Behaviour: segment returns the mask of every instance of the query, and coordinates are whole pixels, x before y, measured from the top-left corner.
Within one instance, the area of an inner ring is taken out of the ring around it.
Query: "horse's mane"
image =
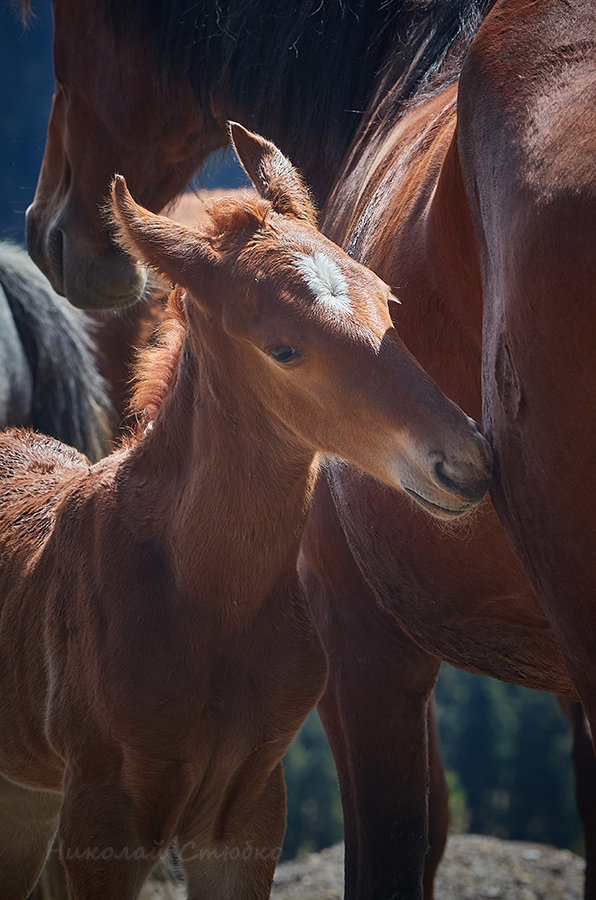
[[[446,2],[428,0],[436,9],[435,14],[429,14],[424,2],[420,3],[417,18],[413,21],[408,37],[409,50],[403,51],[401,61],[395,60],[384,72],[375,96],[368,110],[384,120],[391,109],[397,116],[414,101],[428,98],[458,79],[464,56],[482,21],[497,0],[450,0]]]
[[[403,100],[413,95],[442,60],[468,18],[484,12],[495,0],[338,0],[296,0],[292,4],[267,0],[201,0],[192,4],[185,0],[104,0],[107,21],[118,39],[144,42],[171,83],[188,78],[207,123],[214,109],[239,110],[244,124],[264,134],[297,157],[305,169],[323,157],[338,168],[370,102],[374,86],[380,77],[383,85],[395,84],[406,72],[402,87]]]
[[[138,354],[133,381],[134,387],[130,409],[138,424],[136,438],[154,418],[175,381],[184,343],[187,322],[184,301],[184,289],[177,286],[169,296],[164,317],[158,326],[149,344]],[[208,219],[198,230],[202,236],[209,238],[218,249],[224,251],[232,249],[237,242],[246,243],[246,232],[253,232],[263,225],[271,207],[270,202],[247,192],[234,197],[224,197],[214,201],[207,206]]]
[[[29,16],[31,12],[31,4],[32,0],[10,0],[12,8],[16,11],[14,12],[20,11],[21,17],[24,25],[27,23]]]
[[[343,181],[362,157],[363,150],[373,157],[377,143],[382,142],[387,132],[413,105],[426,100],[457,80],[465,54],[480,24],[497,0],[414,0],[415,15],[411,18],[407,41],[383,69],[377,88],[371,99],[367,112],[346,156],[339,183]]]
[[[183,300],[183,288],[176,288],[169,297],[165,314],[150,342],[138,354],[133,380],[134,387],[130,404],[130,411],[137,419],[139,436],[149,422],[153,421],[159,408],[174,382],[179,364],[186,331],[186,317]]]

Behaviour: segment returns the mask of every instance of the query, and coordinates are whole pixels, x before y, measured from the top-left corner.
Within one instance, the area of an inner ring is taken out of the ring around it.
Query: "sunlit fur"
[[[230,131],[246,169],[258,162],[261,197],[215,204],[208,224],[192,230],[135,204],[122,177],[113,179],[111,216],[120,242],[142,263],[177,285],[155,345],[141,359],[134,404],[140,427],[122,449],[93,466],[74,450],[44,436],[20,431],[0,434],[0,888],[1,900],[26,900],[57,833],[72,900],[134,900],[157,855],[176,837],[190,897],[267,899],[285,828],[285,801],[281,757],[323,689],[328,666],[295,570],[301,536],[322,454],[337,453],[397,487],[404,476],[455,515],[479,502],[490,478],[489,449],[463,413],[441,394],[394,334],[387,309],[388,286],[321,235],[310,222],[312,206],[299,178],[270,143],[234,124]],[[348,283],[360,329],[371,338],[335,328],[313,298],[295,264],[295,253],[331,255]],[[283,368],[267,352],[288,331],[305,352],[295,367]],[[461,474],[461,482],[445,489],[434,478],[437,443]],[[267,173],[288,175],[288,197]]]
[[[348,316],[353,309],[349,296],[347,284],[341,272],[335,263],[324,254],[318,253],[312,256],[302,255],[296,257],[296,266],[303,276],[309,288],[318,302],[326,306],[331,314]]]

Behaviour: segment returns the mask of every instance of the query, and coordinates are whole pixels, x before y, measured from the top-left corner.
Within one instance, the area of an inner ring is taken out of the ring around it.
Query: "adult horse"
[[[225,120],[232,117],[265,134],[289,151],[322,202],[327,195],[368,102],[416,54],[420,34],[426,34],[423,65],[403,91],[408,95],[415,91],[417,75],[439,61],[441,46],[435,39],[426,0],[405,0],[343,3],[336,0],[300,0],[291,4],[272,4],[265,0],[203,0],[190,4],[184,0],[157,0],[149,5],[143,0],[53,0],[55,93],[43,163],[35,198],[26,218],[29,253],[59,292],[83,308],[115,308],[134,303],[142,291],[145,273],[110,238],[99,213],[115,170],[125,175],[135,196],[147,207],[157,212],[182,190],[209,153],[226,144]],[[486,4],[489,0],[465,0],[443,6],[443,28],[456,35],[462,8]],[[25,12],[32,0],[22,0]],[[86,53],[73,52],[83,45]]]
[[[321,482],[305,539],[302,572],[330,661],[329,687],[320,707],[339,770],[346,826],[346,895],[351,898],[419,896],[426,838],[427,705],[441,658],[462,668],[541,689],[579,693],[594,729],[596,672],[594,591],[596,587],[593,442],[586,426],[596,412],[594,224],[596,217],[594,98],[596,91],[596,11],[592,3],[501,0],[489,14],[465,57],[459,85],[438,88],[404,109],[399,83],[372,113],[333,192],[324,217],[324,230],[389,282],[403,303],[393,314],[406,343],[446,392],[473,416],[483,412],[496,452],[495,507],[483,509],[464,531],[440,529],[398,495],[340,466],[328,466],[328,483]],[[594,896],[593,818],[584,813],[589,859],[586,894]],[[519,554],[514,555],[501,521]]]
[[[0,892],[3,900],[24,900],[36,881],[57,831],[72,900],[133,900],[159,855],[175,836],[190,900],[267,900],[285,828],[285,796],[281,757],[324,687],[327,664],[296,571],[301,534],[322,454],[337,454],[397,489],[412,492],[444,514],[456,517],[479,503],[490,481],[492,454],[474,422],[444,396],[398,339],[388,313],[389,287],[316,231],[314,208],[298,174],[274,145],[232,124],[234,147],[261,196],[215,203],[208,225],[192,230],[149,212],[133,202],[121,175],[113,181],[112,216],[121,245],[177,285],[159,345],[148,352],[135,400],[141,427],[127,446],[94,466],[69,447],[28,431],[4,432],[0,437],[0,684]]]
[[[96,461],[107,452],[110,422],[110,411],[104,384],[98,372],[94,339],[90,320],[55,293],[21,247],[0,241],[0,427],[15,426],[31,427],[63,440]]]

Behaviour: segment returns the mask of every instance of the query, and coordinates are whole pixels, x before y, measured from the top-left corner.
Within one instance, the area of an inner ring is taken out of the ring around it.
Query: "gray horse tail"
[[[78,449],[94,461],[104,456],[108,449],[113,416],[104,381],[99,372],[92,335],[93,324],[87,316],[70,305],[67,300],[55,293],[46,279],[20,247],[0,241],[0,286],[4,291],[31,370],[33,388],[30,421],[6,423],[23,425],[52,436]]]

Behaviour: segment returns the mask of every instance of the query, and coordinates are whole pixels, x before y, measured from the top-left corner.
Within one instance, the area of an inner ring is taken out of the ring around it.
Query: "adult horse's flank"
[[[272,4],[266,0],[151,0],[53,0],[55,93],[44,159],[35,199],[27,215],[27,243],[32,257],[60,293],[82,308],[117,308],[136,302],[143,288],[144,270],[124,255],[107,233],[99,213],[114,171],[123,172],[135,197],[148,208],[158,212],[181,191],[210,152],[226,144],[225,121],[231,117],[244,122],[285,148],[313,186],[321,203],[325,199],[372,95],[390,85],[417,53],[419,38],[425,36],[422,64],[402,86],[402,94],[409,97],[418,85],[417,75],[440,63],[444,31],[456,35],[466,9],[487,6],[487,0],[460,0],[438,4],[430,16],[427,0],[354,0],[347,4],[333,0],[309,0]]]
[[[330,660],[330,678],[320,709],[339,770],[346,829],[346,894],[348,898],[420,897],[426,841],[427,707],[440,660],[526,686],[579,695],[596,727],[596,555],[596,454],[591,427],[596,418],[596,233],[596,127],[596,8],[589,0],[498,2],[471,44],[458,86],[444,87],[404,110],[398,84],[372,113],[335,188],[323,219],[325,232],[391,284],[403,303],[395,313],[404,341],[446,393],[477,418],[483,409],[497,453],[494,495],[500,518],[486,505],[463,532],[445,532],[394,492],[345,467],[328,465],[328,484],[320,481],[305,537],[302,570],[313,613]],[[588,847],[587,895],[594,896],[594,788],[581,805]],[[593,772],[581,726],[575,763]],[[438,854],[435,850],[427,876],[427,893]],[[519,551],[515,556],[501,522]]]
[[[0,428],[11,426],[31,427],[64,441],[96,461],[107,452],[110,427],[110,409],[103,382],[97,370],[96,348],[89,318],[77,311],[63,298],[57,295],[21,247],[0,241]]]
[[[233,125],[236,150],[262,197],[216,203],[209,225],[194,231],[146,211],[132,200],[121,177],[114,181],[112,215],[122,246],[180,286],[171,298],[172,319],[146,364],[135,400],[148,425],[128,447],[94,466],[69,448],[29,432],[2,435],[0,698],[0,894],[4,900],[23,900],[35,882],[57,831],[72,900],[132,900],[159,854],[175,836],[192,899],[267,898],[286,821],[281,756],[325,684],[326,662],[297,578],[296,560],[320,451],[338,455],[395,488],[405,488],[441,515],[454,516],[478,504],[488,483],[490,450],[472,422],[437,389],[396,337],[387,309],[389,291],[386,285],[315,230],[313,207],[297,173],[273,145]]]

